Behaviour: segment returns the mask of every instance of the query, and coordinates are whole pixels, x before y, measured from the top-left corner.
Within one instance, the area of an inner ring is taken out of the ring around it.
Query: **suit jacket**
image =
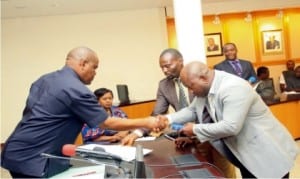
[[[251,62],[245,60],[239,59],[241,67],[242,67],[242,75],[241,77],[246,80],[249,80],[250,77],[255,77],[257,80],[257,77],[254,69],[251,63]],[[236,71],[234,69],[231,65],[229,61],[229,60],[224,59],[226,60],[224,60],[218,64],[215,65],[214,68],[215,69],[227,72],[232,74],[237,75]]]
[[[170,114],[170,122],[185,123],[196,118],[200,119],[200,124],[194,125],[193,131],[201,142],[210,140],[211,141],[222,139],[228,148],[241,163],[253,174],[259,178],[271,177],[272,178],[278,178],[284,176],[292,167],[297,154],[299,150],[290,134],[287,130],[274,116],[269,109],[264,103],[261,98],[246,81],[233,75],[220,71],[215,70],[215,76],[211,88],[207,97],[203,98],[199,97],[195,97],[189,107],[183,109],[176,113]],[[201,123],[203,107],[208,104],[210,114],[214,123],[205,124]]]
[[[175,83],[173,79],[169,79],[165,78],[159,82],[159,86],[157,92],[156,102],[152,115],[156,115],[168,113],[167,112],[170,104],[174,109],[175,111],[179,111],[180,109],[178,98],[176,91]],[[190,93],[189,98],[191,102],[193,98],[193,97]]]

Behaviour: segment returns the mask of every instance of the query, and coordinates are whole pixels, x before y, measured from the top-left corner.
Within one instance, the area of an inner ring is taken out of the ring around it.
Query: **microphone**
[[[144,154],[143,156],[143,149],[141,145],[137,145],[136,148],[136,157],[134,165],[134,177],[132,178],[148,178],[146,177],[146,173],[145,164],[143,158]]]
[[[256,82],[256,78],[253,76],[252,76],[247,80],[252,84]]]
[[[102,162],[93,159],[87,158],[79,159],[81,158],[76,158],[64,157],[50,154],[46,153],[41,153],[41,156],[47,158],[57,159],[71,161],[71,160],[77,162],[82,162],[95,165],[106,165],[105,168],[105,178],[132,178],[130,170],[128,168],[124,168],[119,165],[109,163],[101,161]],[[81,166],[81,164],[77,164],[77,165]],[[74,165],[76,166],[76,164]]]
[[[85,159],[73,158],[58,156],[46,153],[42,153],[40,154],[42,157],[56,159],[66,160],[70,161],[70,160],[82,162],[92,164],[103,165],[101,164],[106,164],[108,163],[99,162],[95,160]]]
[[[66,156],[71,156],[69,157],[76,156],[80,156],[84,158],[92,157],[93,158],[108,159],[113,160],[119,162],[123,161],[122,160],[122,158],[116,155],[106,152],[103,148],[99,147],[96,147],[92,150],[84,149],[80,148],[75,145],[71,144],[65,144],[62,149],[62,153]]]

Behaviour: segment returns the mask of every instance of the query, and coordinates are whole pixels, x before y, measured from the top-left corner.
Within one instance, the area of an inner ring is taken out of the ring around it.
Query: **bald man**
[[[221,71],[209,69],[206,65],[200,62],[193,62],[186,65],[181,72],[180,77],[184,85],[196,96],[191,105],[176,113],[160,117],[171,123],[186,123],[181,132],[188,136],[196,135],[201,142],[209,141],[213,142],[213,146],[225,156],[240,169],[243,178],[277,178],[288,177],[288,174],[293,165],[299,150],[291,135],[287,130],[274,116],[262,100],[260,96],[256,93],[248,82],[234,75]],[[212,119],[211,123],[204,123],[200,120],[200,124],[188,123],[196,118],[202,119],[202,110],[206,107]]]
[[[50,159],[41,156],[41,153],[45,153],[62,156],[61,149],[64,144],[73,144],[84,123],[86,123],[91,127],[99,127],[117,130],[126,130],[141,127],[155,130],[159,127],[163,128],[165,126],[159,126],[156,118],[149,118],[138,120],[125,120],[108,117],[107,113],[100,107],[96,98],[92,92],[85,86],[91,83],[95,76],[99,61],[95,52],[87,47],[79,47],[70,51],[67,56],[65,66],[60,70],[44,75],[32,84],[29,95],[26,102],[26,106],[23,112],[23,117],[11,135],[6,142],[1,157],[1,166],[9,170],[13,178],[32,178],[36,177],[47,178],[65,170],[69,167],[69,160]]]

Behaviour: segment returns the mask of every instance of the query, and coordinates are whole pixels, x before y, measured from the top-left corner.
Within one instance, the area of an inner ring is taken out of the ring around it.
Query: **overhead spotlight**
[[[218,15],[215,15],[213,22],[212,20],[213,24],[220,24],[221,20],[220,22],[220,19]]]
[[[281,19],[283,16],[283,11],[282,10],[278,10],[277,14],[276,15],[277,18]]]
[[[246,15],[246,17],[244,19],[245,22],[251,22],[252,20],[252,16],[250,12],[249,11]]]

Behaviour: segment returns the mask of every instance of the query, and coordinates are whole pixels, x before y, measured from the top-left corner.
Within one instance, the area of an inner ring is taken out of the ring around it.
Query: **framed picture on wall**
[[[282,30],[280,29],[278,30],[274,30],[262,31],[262,42],[263,52],[264,54],[275,53],[282,53],[283,51],[282,45],[283,47],[282,38]]]
[[[223,55],[222,50],[222,37],[221,33],[208,33],[210,34],[205,34],[204,37],[206,48],[206,55],[207,57],[216,56],[221,56]]]

